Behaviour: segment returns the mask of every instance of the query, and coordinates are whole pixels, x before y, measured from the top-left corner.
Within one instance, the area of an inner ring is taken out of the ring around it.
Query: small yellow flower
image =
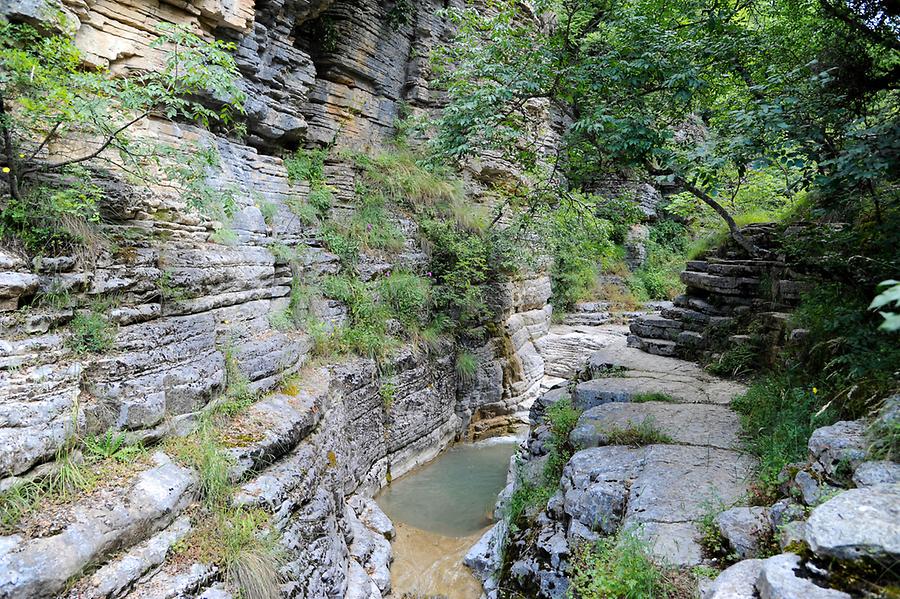
[[[23,159],[25,158],[25,154],[24,153],[20,153],[19,156],[19,158],[23,158]]]
[[[812,390],[813,394],[817,394],[818,393],[818,389],[815,387],[813,387]]]
[[[3,167],[2,170],[3,173],[8,173],[10,172],[10,168],[8,167]]]

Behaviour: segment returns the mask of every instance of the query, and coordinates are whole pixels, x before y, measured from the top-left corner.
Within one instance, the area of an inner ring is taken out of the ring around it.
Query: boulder
[[[813,463],[813,469],[823,475],[830,478],[848,476],[856,466],[864,460],[866,455],[866,445],[865,436],[866,424],[862,421],[841,421],[829,426],[820,428],[813,432],[808,443],[808,447]]]
[[[734,551],[741,559],[751,558],[758,553],[761,540],[772,532],[767,509],[762,507],[736,507],[722,512],[714,520],[722,536],[727,540]]]
[[[571,489],[565,493],[564,510],[569,517],[579,522],[592,531],[601,532],[606,535],[613,534],[620,526],[623,518],[627,496],[627,488],[624,484],[604,481],[597,481],[582,489]]]
[[[800,564],[800,557],[794,554],[786,553],[764,560],[759,573],[756,584],[760,599],[852,599],[849,594],[836,590],[824,588],[813,583]]]
[[[870,461],[862,463],[855,471],[852,478],[854,484],[858,487],[867,487],[880,484],[893,483],[900,482],[900,463],[884,460],[882,461]]]
[[[747,559],[734,564],[719,574],[712,583],[703,587],[700,593],[701,599],[753,599],[757,598],[755,585],[762,568],[763,560],[755,559]]]
[[[891,564],[900,558],[900,483],[892,483],[845,491],[814,509],[806,525],[806,539],[811,550],[817,555],[845,560],[854,560],[865,557]]]

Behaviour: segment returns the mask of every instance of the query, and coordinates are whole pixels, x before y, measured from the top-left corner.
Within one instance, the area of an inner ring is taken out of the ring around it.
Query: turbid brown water
[[[461,562],[465,553],[493,523],[492,512],[497,495],[504,487],[510,458],[515,450],[517,441],[513,436],[455,446],[430,463],[396,480],[375,498],[396,526],[397,536],[393,543],[394,561],[391,567],[393,594],[401,598],[405,592],[411,595],[443,595],[451,599],[478,599],[481,594],[480,584]]]

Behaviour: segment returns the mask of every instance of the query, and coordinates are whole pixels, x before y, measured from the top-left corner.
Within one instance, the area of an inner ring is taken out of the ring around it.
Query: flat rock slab
[[[657,430],[668,435],[677,444],[704,446],[722,449],[738,449],[740,442],[739,436],[741,429],[740,416],[725,406],[703,404],[699,405],[652,402],[639,403],[610,403],[591,408],[582,414],[572,435],[572,440],[586,447],[598,445],[605,439],[605,434],[614,428],[623,429],[637,426],[649,419]]]
[[[711,584],[703,586],[700,591],[701,599],[753,599],[757,598],[756,589],[756,583],[762,568],[763,560],[757,559],[747,559],[734,564],[722,572]]]
[[[577,452],[565,467],[561,485],[565,500],[565,511],[596,531],[602,531],[612,518],[619,520],[618,513],[623,512],[622,527],[635,529],[650,542],[653,553],[662,560],[677,565],[696,565],[702,560],[697,524],[705,514],[708,501],[714,500],[732,503],[744,495],[755,461],[739,452],[705,447],[666,445],[654,445],[640,448],[609,446],[587,449]],[[620,493],[626,497],[624,511],[612,500]],[[599,484],[602,488],[602,495],[611,501],[597,501]]]
[[[625,381],[633,379],[641,382],[634,383],[621,383],[624,389],[641,389],[636,393],[659,392],[667,393],[680,401],[695,403],[710,403],[728,405],[734,397],[746,393],[747,388],[739,383],[718,378],[711,375],[694,363],[674,358],[650,354],[635,348],[627,347],[625,341],[617,339],[611,345],[593,353],[586,364],[594,376],[600,376],[611,368],[627,370],[605,380]],[[634,385],[634,387],[624,387],[624,385]]]
[[[805,527],[806,540],[812,551],[818,555],[847,560],[852,560],[866,557],[891,564],[900,558],[900,483],[892,483],[845,491],[814,509]]]
[[[74,522],[55,535],[26,540],[18,535],[0,537],[0,597],[12,599],[52,596],[65,587],[67,581],[95,560],[114,550],[140,541],[169,524],[191,501],[196,478],[193,472],[176,464],[161,451],[154,455],[157,466],[140,474],[134,484],[120,501],[95,505],[88,503],[78,508]]]
[[[805,574],[800,564],[800,557],[794,554],[786,553],[764,560],[756,584],[760,599],[852,599],[849,594],[839,591],[821,587],[813,583]]]

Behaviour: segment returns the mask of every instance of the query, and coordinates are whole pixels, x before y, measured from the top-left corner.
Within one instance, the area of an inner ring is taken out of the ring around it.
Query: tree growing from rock
[[[216,148],[192,144],[166,144],[135,133],[151,116],[196,124],[202,127],[237,127],[235,118],[243,112],[243,95],[236,85],[238,74],[229,43],[203,40],[182,26],[162,25],[151,47],[163,51],[165,59],[161,69],[116,76],[106,70],[83,69],[81,54],[71,39],[61,35],[43,35],[28,25],[4,22],[0,24],[0,146],[3,156],[2,174],[9,196],[0,202],[0,236],[17,235],[25,244],[47,250],[47,246],[64,245],[71,232],[64,232],[60,222],[98,221],[97,204],[103,193],[94,181],[98,170],[112,171],[136,183],[167,187],[179,194],[189,208],[214,213],[229,212],[228,194],[218,193],[205,183],[209,169],[218,163]]]

